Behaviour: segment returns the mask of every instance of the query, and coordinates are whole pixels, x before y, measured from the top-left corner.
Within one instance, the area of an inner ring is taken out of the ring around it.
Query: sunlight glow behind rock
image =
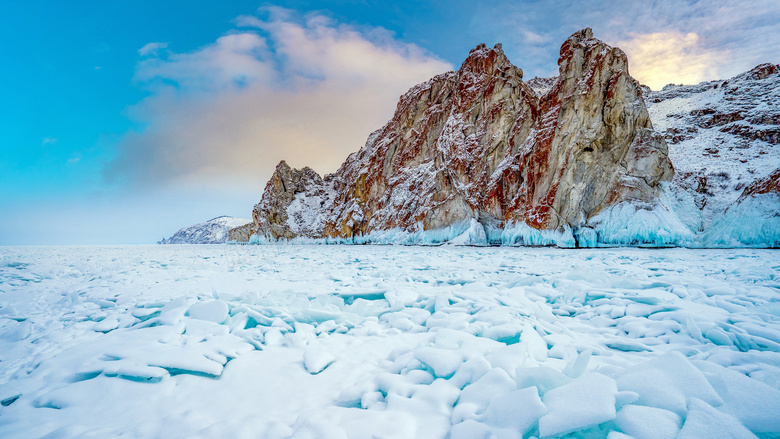
[[[654,90],[658,90],[668,83],[684,84],[694,84],[706,80],[717,79],[717,68],[728,54],[709,49],[703,47],[701,38],[695,33],[664,32],[645,34],[632,34],[630,39],[617,44],[629,55],[629,66],[631,75],[639,81]]]

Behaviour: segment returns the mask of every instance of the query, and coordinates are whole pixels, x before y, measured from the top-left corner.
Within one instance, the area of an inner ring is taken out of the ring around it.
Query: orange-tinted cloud
[[[631,33],[628,39],[616,44],[625,51],[629,57],[630,65],[630,72],[634,78],[654,90],[658,90],[667,84],[672,83],[695,84],[702,81],[717,78],[718,70],[724,59],[728,58],[728,53],[721,51],[706,48],[702,43],[701,38],[695,33],[685,33],[671,31],[645,34]]]
[[[335,23],[317,14],[300,19],[281,9],[270,8],[260,12],[266,17],[240,17],[238,29],[191,53],[170,53],[146,58],[139,63],[135,79],[153,94],[131,110],[131,115],[145,127],[141,132],[127,134],[121,144],[118,157],[106,171],[108,178],[123,177],[139,183],[179,182],[217,182],[225,186],[247,184],[260,185],[267,180],[278,160],[285,159],[295,167],[310,166],[322,173],[334,171],[347,155],[361,147],[370,133],[388,121],[400,95],[412,86],[450,69],[450,65],[429,55],[414,45],[398,43],[387,31],[379,29],[360,30]]]

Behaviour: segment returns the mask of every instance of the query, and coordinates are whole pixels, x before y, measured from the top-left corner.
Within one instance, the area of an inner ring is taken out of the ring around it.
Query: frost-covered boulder
[[[169,238],[159,241],[158,244],[217,244],[227,242],[229,233],[231,229],[251,223],[250,219],[221,216],[205,222],[181,229]]]

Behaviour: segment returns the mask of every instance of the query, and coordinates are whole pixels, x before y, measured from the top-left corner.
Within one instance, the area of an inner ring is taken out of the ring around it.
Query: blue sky
[[[763,62],[780,62],[780,2],[769,0],[737,2],[724,0],[631,2],[609,1],[462,1],[436,2],[337,1],[325,2],[293,1],[270,3],[251,1],[10,1],[0,4],[0,37],[4,38],[0,122],[0,245],[47,244],[116,244],[151,243],[187,225],[225,214],[248,217],[276,163],[283,158],[295,166],[310,166],[322,173],[333,171],[349,152],[359,149],[368,134],[390,118],[399,95],[413,85],[459,65],[473,46],[501,42],[510,59],[524,70],[526,78],[555,75],[558,48],[570,33],[590,25],[598,38],[624,49],[629,54],[631,74],[656,89],[668,82],[687,83],[730,77]]]

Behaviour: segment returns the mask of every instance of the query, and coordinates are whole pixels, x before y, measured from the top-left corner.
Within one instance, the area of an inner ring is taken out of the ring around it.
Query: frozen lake
[[[589,249],[362,246],[176,246],[104,247],[0,247],[0,438],[58,437],[263,438],[433,438],[608,437],[779,437],[780,425],[780,252],[771,250]]]

